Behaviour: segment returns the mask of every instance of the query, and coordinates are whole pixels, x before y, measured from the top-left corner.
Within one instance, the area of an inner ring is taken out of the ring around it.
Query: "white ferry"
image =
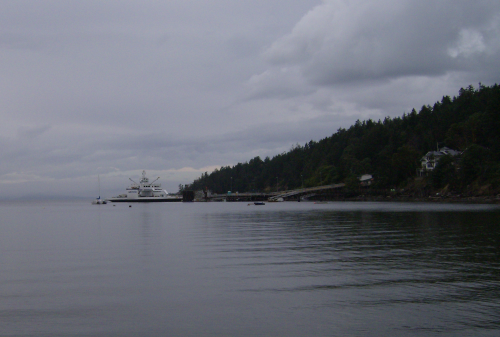
[[[131,179],[132,183],[126,190],[125,194],[118,195],[118,196],[106,199],[107,201],[112,202],[177,202],[182,201],[182,197],[169,195],[167,191],[161,188],[161,184],[156,182],[159,178],[159,177],[150,183],[149,180],[146,176],[146,172],[143,170],[142,174],[142,178],[139,183],[137,183]]]

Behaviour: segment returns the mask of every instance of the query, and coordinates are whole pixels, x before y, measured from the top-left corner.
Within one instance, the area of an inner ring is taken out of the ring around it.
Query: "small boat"
[[[254,202],[254,205],[265,205],[265,203],[263,202]]]
[[[91,204],[96,205],[107,204],[107,201],[100,198],[100,196],[91,202],[93,203]]]
[[[100,179],[98,174],[98,183],[99,195],[97,199],[96,197],[96,199],[92,201],[92,205],[96,205],[107,204],[106,200],[101,199],[100,194]]]

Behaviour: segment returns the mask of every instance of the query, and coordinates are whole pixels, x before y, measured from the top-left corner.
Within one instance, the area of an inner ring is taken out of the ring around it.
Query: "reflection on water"
[[[47,336],[71,334],[79,336],[236,335],[420,336],[439,335],[462,336],[497,336],[500,332],[500,210],[497,206],[376,203],[337,203],[318,205],[307,203],[280,203],[257,207],[236,203],[207,204],[127,205],[92,207],[76,203],[63,204],[0,205],[4,221],[0,231],[0,335]]]
[[[389,333],[393,336],[397,331],[435,333],[444,331],[469,334],[471,329],[485,329],[480,333],[498,332],[500,327],[499,248],[500,218],[498,212],[463,211],[459,209],[452,212],[438,212],[344,211],[323,209],[320,213],[315,210],[239,214],[222,212],[205,216],[205,223],[213,228],[212,237],[203,236],[212,254],[208,257],[218,261],[218,268],[246,276],[238,280],[238,290],[272,295],[286,293],[293,297],[315,299],[310,302],[295,302],[295,309],[330,312],[343,317],[348,313],[349,319],[334,324],[353,326],[372,335]]]

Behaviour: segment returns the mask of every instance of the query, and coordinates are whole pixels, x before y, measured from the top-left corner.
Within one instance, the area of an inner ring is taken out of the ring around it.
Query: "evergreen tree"
[[[458,190],[463,190],[473,182],[480,184],[492,184],[494,189],[500,189],[500,87],[496,84],[490,87],[481,86],[477,89],[471,86],[459,90],[459,95],[452,98],[446,96],[432,106],[423,105],[418,113],[415,109],[401,117],[391,118],[387,117],[382,121],[357,121],[348,129],[339,128],[334,134],[317,142],[312,140],[303,146],[296,144],[288,151],[263,160],[258,156],[247,162],[221,168],[209,174],[205,172],[189,187],[193,189],[210,189],[217,193],[226,193],[231,187],[238,192],[275,190],[277,182],[281,188],[291,189],[300,188],[302,184],[306,187],[350,181],[355,177],[364,174],[373,174],[376,188],[391,188],[408,184],[416,176],[420,158],[427,152],[436,150],[437,145],[446,146],[463,152],[462,158],[455,159],[443,158],[433,174],[429,178],[436,189],[449,185]]]

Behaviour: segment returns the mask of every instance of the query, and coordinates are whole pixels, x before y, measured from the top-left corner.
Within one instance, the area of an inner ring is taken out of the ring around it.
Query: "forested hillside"
[[[500,87],[496,84],[490,87],[480,85],[477,89],[471,86],[459,90],[459,95],[452,98],[446,96],[432,106],[423,106],[418,112],[414,110],[404,116],[376,121],[358,121],[348,129],[341,128],[331,136],[317,142],[311,141],[303,146],[294,146],[287,152],[262,160],[259,156],[231,167],[227,166],[201,176],[188,189],[209,189],[216,193],[224,193],[230,190],[242,192],[253,191],[282,190],[344,182],[349,185],[356,184],[357,177],[363,174],[373,174],[374,180],[373,189],[411,188],[415,181],[421,157],[429,151],[444,146],[464,152],[461,156],[443,158],[431,174],[420,180],[432,191],[444,188],[458,192],[486,189],[491,193],[499,193],[500,181]]]

